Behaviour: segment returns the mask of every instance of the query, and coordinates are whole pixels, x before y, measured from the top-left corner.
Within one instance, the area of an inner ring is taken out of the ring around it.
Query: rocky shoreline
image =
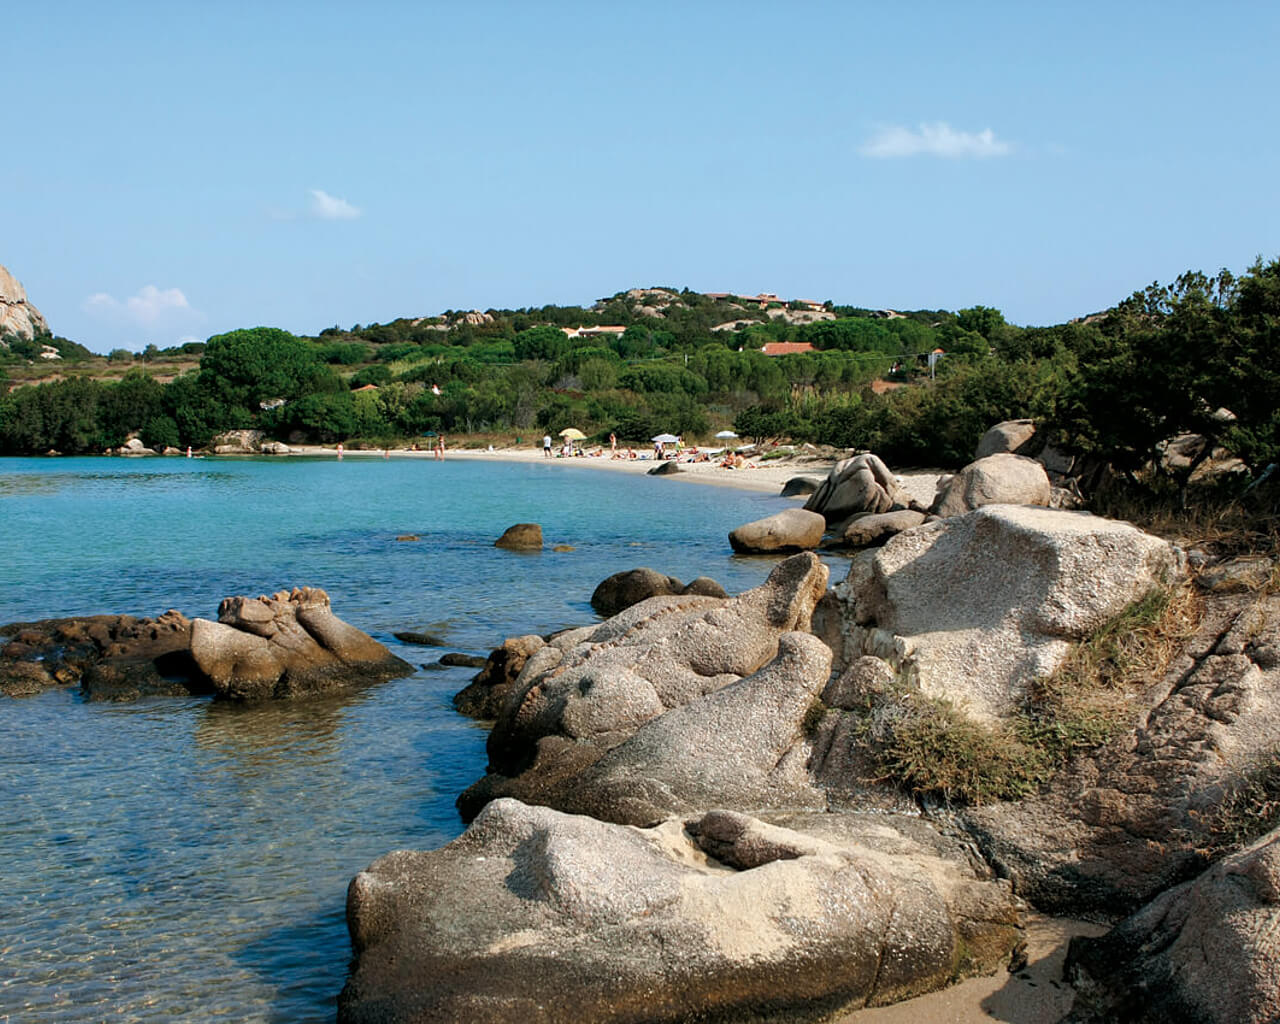
[[[853,559],[847,580],[828,591],[825,567],[810,553],[781,561],[764,586],[729,599],[675,594],[645,598],[600,624],[548,638],[514,638],[497,651],[462,705],[495,711],[489,773],[458,800],[470,829],[441,851],[390,854],[356,877],[347,904],[357,964],[340,1003],[340,1020],[823,1020],[946,987],[968,975],[1025,968],[1024,921],[1034,910],[1119,924],[1103,938],[1073,941],[1068,969],[1082,991],[1071,1020],[1158,1019],[1135,1011],[1131,987],[1152,926],[1171,928],[1158,976],[1178,977],[1196,934],[1231,945],[1238,969],[1216,987],[1222,1013],[1185,985],[1161,997],[1163,1014],[1208,1020],[1274,1020],[1277,903],[1280,833],[1270,833],[1197,883],[1216,841],[1213,809],[1240,779],[1271,763],[1280,725],[1277,599],[1255,593],[1207,594],[1160,676],[1127,693],[1109,736],[1069,750],[1052,770],[948,810],[883,754],[929,711],[939,759],[959,752],[938,728],[997,744],[1021,727],[1031,680],[1051,678],[1072,650],[1149,596],[1187,586],[1186,557],[1162,540],[1086,513],[991,504],[906,531]],[[1151,909],[1246,873],[1253,880],[1233,895],[1172,911]],[[892,922],[908,921],[910,939],[897,940]]]
[[[439,850],[389,852],[352,880],[346,906],[355,963],[339,1002],[339,1021],[843,1021],[1003,970],[1029,979],[1048,943],[1027,943],[1044,915],[1102,923],[1072,941],[1064,970],[1033,1019],[1085,1022],[1183,1020],[1260,1023],[1280,1016],[1280,828],[1232,821],[1255,788],[1280,789],[1280,602],[1264,572],[1212,565],[1130,525],[1058,507],[1041,463],[997,451],[939,486],[927,506],[884,467],[862,457],[838,461],[806,500],[803,549],[833,542],[859,549],[838,581],[810,549],[779,560],[765,584],[737,595],[638,569],[597,589],[603,621],[554,635],[508,638],[455,701],[461,712],[491,721],[488,771],[457,799],[468,830]],[[78,683],[89,700],[197,692],[237,701],[292,699],[373,683],[411,670],[373,639],[334,617],[324,591],[308,589],[223,601],[217,620],[107,616],[5,626],[0,683],[12,695]],[[869,520],[906,511],[920,518],[886,530]],[[988,473],[989,459],[1013,474]]]

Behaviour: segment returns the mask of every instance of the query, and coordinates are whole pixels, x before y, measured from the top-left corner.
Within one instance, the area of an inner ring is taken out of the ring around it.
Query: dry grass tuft
[[[1131,698],[1146,684],[1161,677],[1198,626],[1203,606],[1190,585],[1152,591],[1080,643],[1052,676],[1034,681],[1023,711],[1011,721],[992,726],[975,721],[946,701],[931,699],[902,685],[875,698],[864,719],[863,742],[885,781],[892,781],[916,794],[958,803],[977,804],[1029,796],[1045,782],[1075,753],[1103,745],[1130,721]]]
[[[1280,826],[1280,748],[1267,757],[1261,766],[1242,777],[1218,807],[1209,822],[1208,830],[1213,846],[1210,852],[1215,855],[1227,853],[1244,846]]]

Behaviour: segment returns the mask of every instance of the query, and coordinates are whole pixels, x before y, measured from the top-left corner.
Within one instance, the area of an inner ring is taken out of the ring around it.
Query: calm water
[[[71,690],[0,702],[0,1021],[331,1021],[350,957],[344,917],[345,885],[368,862],[392,849],[436,847],[461,831],[452,801],[483,769],[485,731],[452,711],[450,700],[472,670],[424,670],[347,698],[247,709],[165,697],[126,705],[85,704]],[[220,598],[312,584],[327,589],[337,615],[377,637],[412,664],[433,661],[441,652],[397,644],[391,632],[428,629],[444,636],[452,650],[484,653],[507,636],[594,621],[587,598],[604,575],[643,564],[688,580],[705,573],[735,592],[762,581],[773,561],[732,557],[726,530],[791,504],[779,498],[562,466],[349,457],[345,460],[0,460],[0,623],[107,611],[151,616],[173,607],[191,616],[215,617]],[[538,555],[500,551],[491,542],[517,521],[541,522],[549,549]],[[551,553],[557,542],[575,546],[571,553]]]

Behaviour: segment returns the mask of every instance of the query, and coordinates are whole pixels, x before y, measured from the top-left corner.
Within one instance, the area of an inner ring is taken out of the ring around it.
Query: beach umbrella
[[[439,435],[436,432],[432,431],[428,431],[419,436],[426,437],[435,437]]]
[[[587,435],[576,428],[569,427],[559,432],[559,436],[571,440],[585,440]]]
[[[739,435],[730,430],[723,430],[715,434],[715,437],[719,439],[737,439]]]
[[[671,444],[677,443],[678,439],[675,435],[667,434],[661,434],[651,438],[651,441],[656,443]]]

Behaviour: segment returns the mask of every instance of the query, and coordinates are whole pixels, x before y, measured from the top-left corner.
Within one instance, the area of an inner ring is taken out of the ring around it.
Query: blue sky
[[[672,285],[704,291],[760,291],[881,308],[997,306],[1016,324],[1050,324],[1106,307],[1153,280],[1280,256],[1280,134],[1274,95],[1280,4],[1184,3],[385,3],[46,3],[6,9],[0,53],[7,147],[0,169],[0,257],[59,333],[98,351],[174,342],[261,323],[302,333],[455,309],[585,303],[633,286]]]

